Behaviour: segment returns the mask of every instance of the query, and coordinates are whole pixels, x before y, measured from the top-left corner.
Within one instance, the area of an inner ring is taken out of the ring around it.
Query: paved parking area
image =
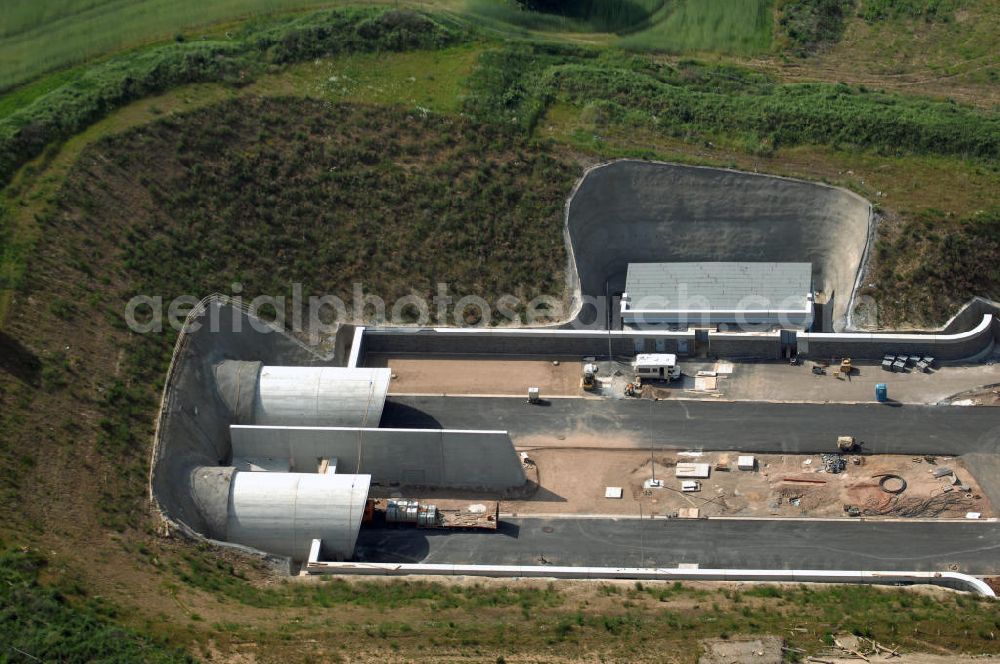
[[[875,402],[874,388],[877,383],[886,383],[890,400],[910,404],[936,404],[952,396],[984,386],[1000,384],[1000,363],[986,363],[964,366],[945,366],[926,373],[911,370],[905,373],[895,373],[882,370],[879,365],[867,364],[857,365],[848,379],[836,378],[833,364],[823,376],[812,373],[813,361],[804,361],[801,365],[792,366],[785,362],[766,362],[732,363],[732,373],[718,380],[718,395],[724,399],[757,401]],[[695,375],[699,369],[714,370],[716,362],[682,362],[682,370],[689,375]]]

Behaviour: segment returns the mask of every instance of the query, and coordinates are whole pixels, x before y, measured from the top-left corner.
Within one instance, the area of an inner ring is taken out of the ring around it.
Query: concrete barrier
[[[379,563],[327,562],[310,559],[305,566],[306,573],[381,576],[427,575],[432,576],[466,576],[610,580],[752,582],[761,583],[821,583],[877,585],[933,585],[977,594],[995,599],[996,595],[989,585],[976,577],[955,572],[903,572],[803,570],[764,570],[596,567],[533,566]]]
[[[985,313],[973,329],[964,332],[931,334],[863,333],[799,333],[797,337],[798,351],[801,356],[819,358],[842,357],[877,359],[888,353],[929,355],[943,361],[963,360],[979,355],[991,348],[997,336],[998,330],[994,316]]]

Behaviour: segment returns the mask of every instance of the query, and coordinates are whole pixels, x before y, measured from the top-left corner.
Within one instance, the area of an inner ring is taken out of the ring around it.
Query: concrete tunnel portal
[[[183,333],[165,389],[151,471],[151,491],[164,515],[186,533],[298,560],[308,557],[313,540],[321,540],[321,553],[326,559],[341,560],[351,558],[372,484],[501,492],[522,486],[528,479],[506,431],[379,429],[391,373],[389,369],[328,366],[281,330],[261,331],[261,321],[248,325],[250,313],[212,300],[200,315],[232,313],[217,317],[228,329],[213,329],[211,325],[192,326]],[[265,359],[233,359],[233,345],[241,349],[240,355]]]

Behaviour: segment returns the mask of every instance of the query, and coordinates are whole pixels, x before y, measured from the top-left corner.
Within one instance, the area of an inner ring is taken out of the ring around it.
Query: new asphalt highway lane
[[[505,518],[497,533],[454,532],[364,527],[358,541],[355,558],[369,561],[485,564],[668,567],[695,562],[703,568],[819,569],[906,571],[958,570],[975,574],[1000,574],[1000,523],[942,522],[751,520],[648,520],[600,518]],[[387,400],[380,425],[387,427],[507,430],[516,444],[531,446],[609,446],[752,451],[762,453],[819,453],[833,451],[837,435],[854,435],[867,453],[957,455],[978,452],[975,473],[989,495],[1000,477],[1000,408],[943,406],[749,403],[666,400],[553,399],[541,405],[530,405],[522,398],[392,396]]]
[[[576,438],[582,446],[606,445],[663,448],[754,451],[761,453],[820,453],[833,451],[838,435],[854,435],[867,453],[959,455],[974,452],[1000,452],[1000,408],[869,404],[801,404],[667,400],[559,398],[534,406],[517,397],[392,396],[387,400],[381,422],[382,427],[507,430],[516,444],[545,445],[572,446]]]
[[[712,520],[577,518],[504,518],[497,532],[466,532],[363,526],[356,546],[355,559],[371,562],[445,563],[450,564],[553,565],[635,567],[675,567],[681,563],[696,563],[702,568],[781,569],[820,569],[885,571],[939,571],[951,569],[973,574],[995,574],[1000,572],[1000,527],[995,523],[939,522],[910,522],[758,520]]]

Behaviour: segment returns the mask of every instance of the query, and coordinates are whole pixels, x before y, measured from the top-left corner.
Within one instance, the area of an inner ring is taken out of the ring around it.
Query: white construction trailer
[[[633,363],[634,372],[640,379],[649,380],[665,380],[670,381],[680,377],[681,373],[680,369],[677,365],[677,358],[676,354],[656,353],[650,354],[638,354]]]

